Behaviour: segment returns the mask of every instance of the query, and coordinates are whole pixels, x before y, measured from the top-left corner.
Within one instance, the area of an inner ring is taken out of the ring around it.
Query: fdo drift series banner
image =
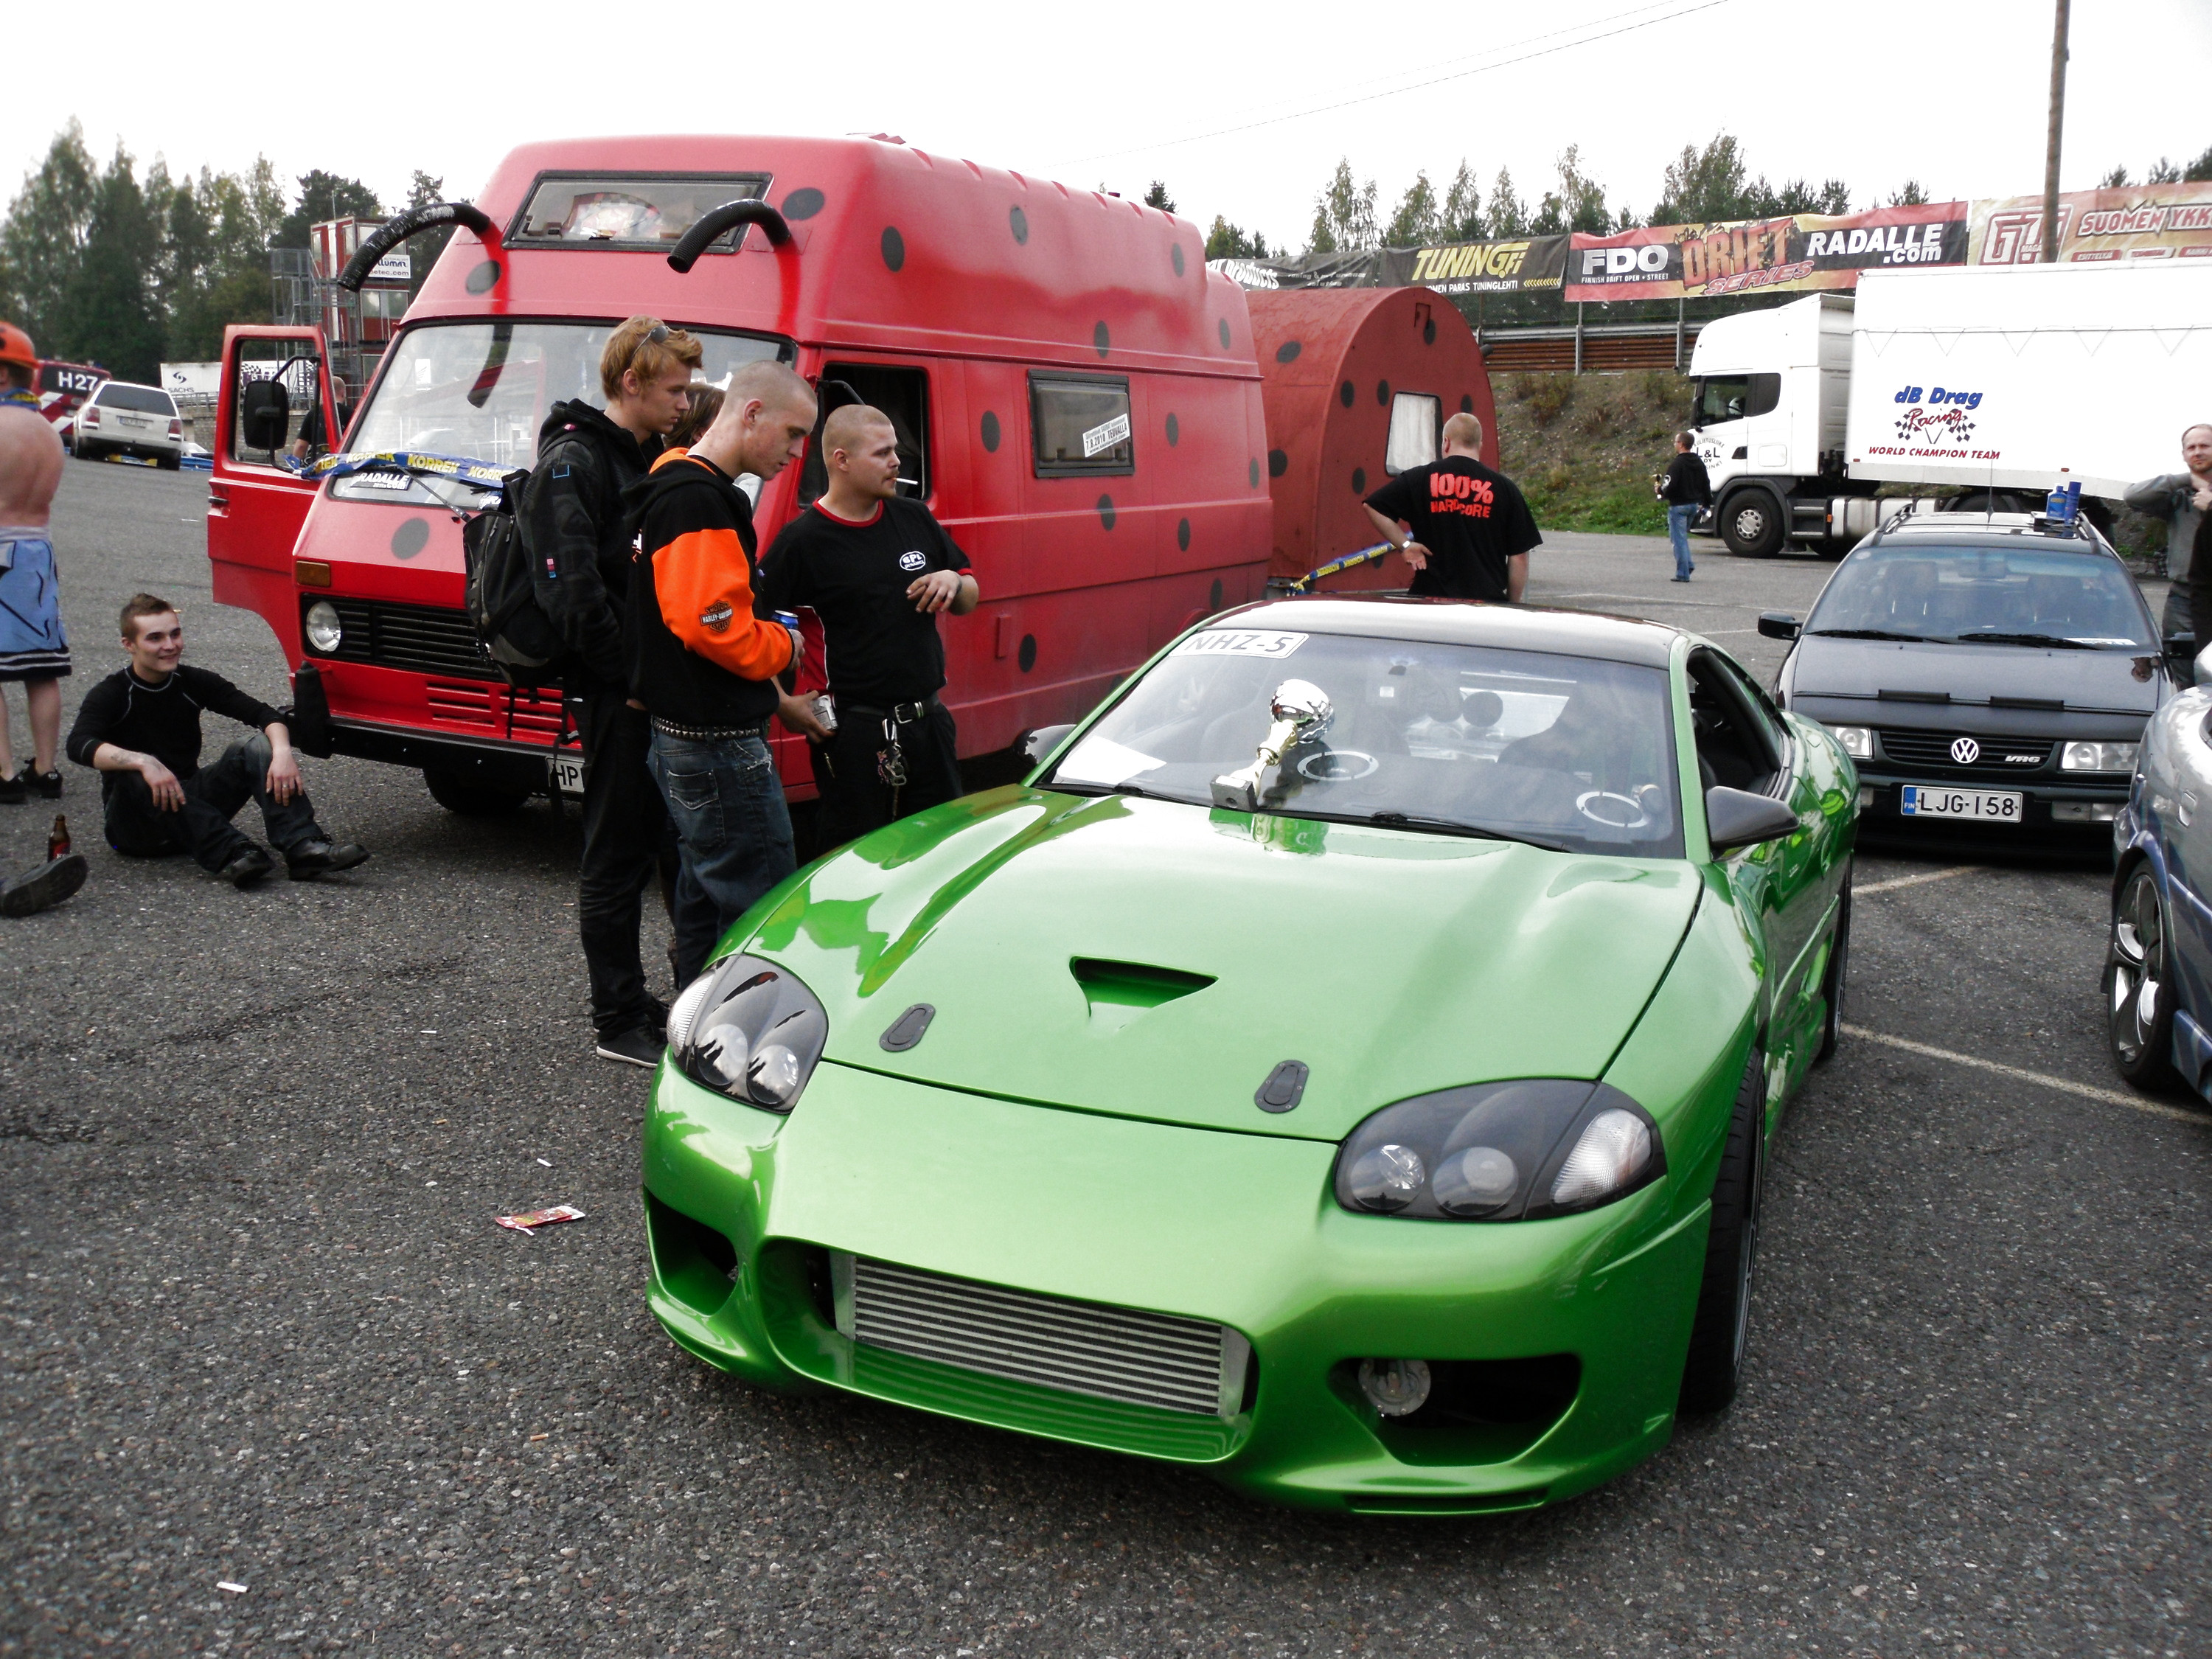
[[[1968,248],[1968,203],[1959,202],[1882,209],[1847,216],[1798,215],[1741,222],[1651,227],[1602,238],[1576,234],[1567,256],[1562,296],[1570,302],[1706,297],[1760,289],[1798,291],[1854,289],[1862,270],[1965,264]]]

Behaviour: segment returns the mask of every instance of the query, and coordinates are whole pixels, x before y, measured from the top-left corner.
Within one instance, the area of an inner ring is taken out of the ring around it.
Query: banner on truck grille
[[[1425,286],[1444,294],[1555,291],[1560,287],[1570,238],[1562,234],[1402,248],[1382,248],[1278,260],[1224,259],[1209,262],[1209,266],[1249,289]]]
[[[2212,257],[2212,182],[2179,182],[2063,193],[2058,198],[2059,263]],[[2039,195],[1978,199],[1972,204],[1971,260],[1978,264],[2023,264],[2040,262],[2043,240],[2043,198]]]
[[[1964,264],[1968,246],[1968,203],[1958,202],[1880,209],[1844,216],[1802,214],[1735,222],[1648,227],[1609,236],[1572,235],[1562,293],[1569,302],[1717,296],[1762,290],[1799,291],[1855,289],[1863,270]]]

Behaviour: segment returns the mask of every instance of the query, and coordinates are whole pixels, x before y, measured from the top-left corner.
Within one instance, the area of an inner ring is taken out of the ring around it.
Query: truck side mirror
[[[1785,641],[1796,640],[1799,635],[1800,625],[1798,618],[1786,613],[1771,611],[1759,614],[1757,623],[1757,630],[1762,636]]]
[[[273,453],[284,447],[289,422],[289,393],[280,380],[268,380],[246,382],[240,389],[240,420],[242,447]]]

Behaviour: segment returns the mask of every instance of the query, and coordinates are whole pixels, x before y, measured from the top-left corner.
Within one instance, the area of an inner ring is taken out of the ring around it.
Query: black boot
[[[367,849],[355,843],[336,843],[319,840],[304,842],[288,849],[285,855],[290,880],[308,880],[323,874],[350,869],[367,860],[370,855]]]

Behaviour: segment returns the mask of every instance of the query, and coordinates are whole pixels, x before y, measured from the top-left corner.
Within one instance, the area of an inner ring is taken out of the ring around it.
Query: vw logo
[[[1962,736],[1954,740],[1948,751],[1954,762],[1962,766],[1973,764],[1978,758],[1982,750],[1979,744],[1973,738]]]

